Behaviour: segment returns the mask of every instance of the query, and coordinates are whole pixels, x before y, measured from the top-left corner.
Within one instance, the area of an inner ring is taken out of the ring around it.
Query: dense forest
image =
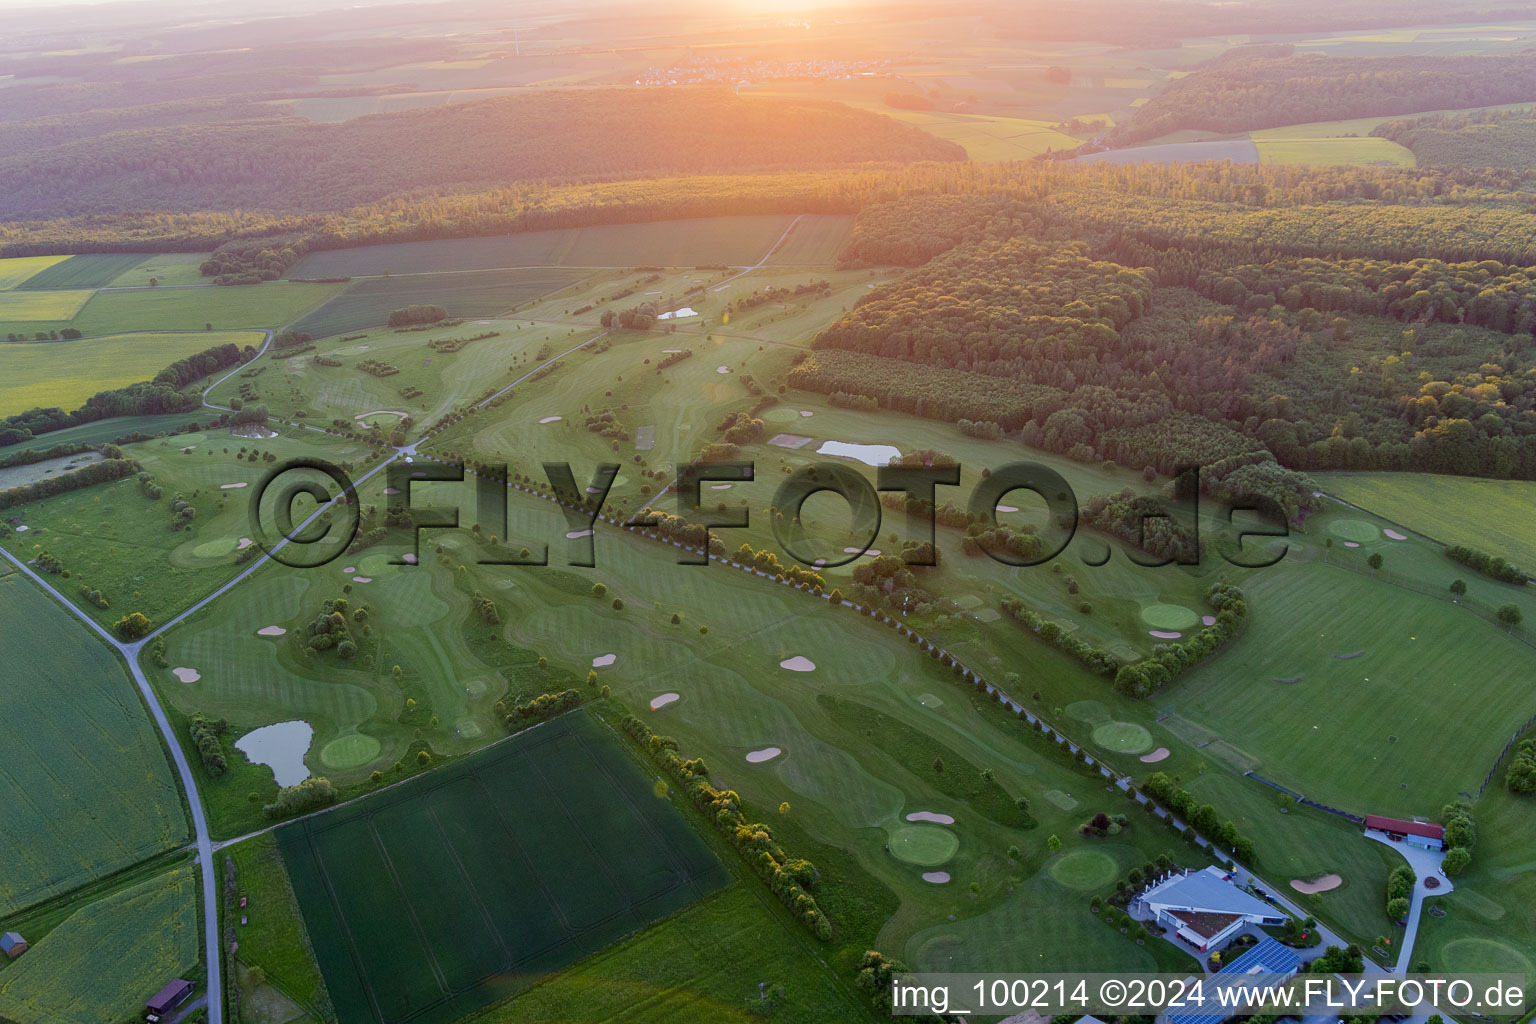
[[[1112,145],[1127,145],[1152,139],[1183,128],[1229,133],[1301,123],[1481,106],[1536,100],[1536,53],[1493,56],[1458,56],[1348,57],[1305,55],[1218,63],[1174,82],[1143,106],[1131,121],[1112,130],[1106,140]]]
[[[727,89],[597,90],[537,92],[440,107],[366,116],[338,123],[273,120],[132,128],[34,151],[14,152],[0,160],[0,217],[15,219],[116,213],[125,209],[177,210],[234,209],[305,212],[338,210],[416,189],[447,191],[510,181],[630,178],[665,173],[705,174],[748,170],[810,168],[888,161],[963,160],[961,147],[890,118],[838,104],[762,98],[740,99]]]
[[[1023,441],[1085,461],[1108,460],[1170,472],[1184,464],[1247,459],[1264,450],[1295,470],[1384,468],[1536,478],[1536,287],[1527,267],[1502,263],[1283,257],[1255,246],[1214,244],[1172,218],[1162,246],[1082,216],[1078,199],[1092,188],[1049,193],[1043,201],[976,196],[919,197],[869,205],[860,216],[870,236],[883,224],[911,224],[892,252],[916,258],[952,239],[965,239],[904,277],[870,292],[815,340],[816,354],[791,370],[791,385],[828,394],[837,404],[883,406],[957,422],[970,433],[1012,432]],[[1273,493],[1291,518],[1305,505],[1292,481],[1249,471],[1226,483]],[[1197,196],[1217,182],[1185,175],[1183,193]],[[1221,208],[1198,199],[1165,202],[1168,210]],[[845,259],[865,259],[863,233],[856,230]],[[1035,240],[1041,235],[1078,237],[1074,242]],[[1416,214],[1420,206],[1385,206]],[[1267,262],[1242,263],[1264,252]]]
[[[1371,133],[1404,146],[1413,152],[1419,166],[1528,169],[1536,167],[1536,112],[1529,108],[1511,110],[1477,111],[1391,120],[1377,126]]]

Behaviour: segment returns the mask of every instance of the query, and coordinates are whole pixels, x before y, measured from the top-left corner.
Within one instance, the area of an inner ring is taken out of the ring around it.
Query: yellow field
[[[95,293],[91,289],[78,290],[0,291],[0,321],[28,322],[43,321],[69,321]],[[33,269],[33,274],[38,273],[42,268]]]
[[[51,255],[49,256],[23,257],[0,259],[0,290],[6,290],[16,287],[43,270],[71,257],[67,255]]]
[[[1314,138],[1292,139],[1260,138],[1261,133],[1254,133],[1254,140],[1258,148],[1260,164],[1311,164],[1315,165],[1340,164],[1371,166],[1376,165],[1409,168],[1416,167],[1416,159],[1411,151],[1400,145],[1381,138]]]
[[[122,335],[60,342],[0,343],[0,415],[9,415],[37,407],[59,407],[70,411],[98,392],[152,379],[161,369],[182,358],[226,342],[260,346],[263,336],[260,332],[199,332]]]

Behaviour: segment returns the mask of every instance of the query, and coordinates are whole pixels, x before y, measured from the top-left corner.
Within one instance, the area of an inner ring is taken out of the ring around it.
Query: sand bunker
[[[650,708],[653,710],[658,710],[680,699],[680,694],[676,693],[666,693],[653,698],[650,702]]]
[[[399,489],[388,487],[386,487],[383,493],[388,496],[397,495],[401,493]]]
[[[174,675],[183,683],[193,683],[199,681],[200,677],[200,673],[195,669],[183,667],[178,667],[171,670]]]
[[[235,483],[229,483],[221,485],[221,489],[235,489],[244,488],[249,485],[245,482],[239,482]]]
[[[1352,548],[1356,548],[1361,547],[1359,543],[1352,541],[1344,541],[1343,543],[1345,547]]]
[[[718,484],[712,484],[710,489],[721,490],[729,489],[732,485],[729,483],[722,483]]]
[[[1004,513],[1011,513],[1020,511],[1017,507],[1009,505],[1000,504],[996,506],[994,511]]]
[[[722,366],[718,366],[716,372],[719,374],[729,374],[731,371],[729,367],[724,365],[720,365]]]
[[[781,749],[777,747],[767,747],[761,749],[752,751],[746,754],[745,759],[750,763],[761,763],[772,759],[778,756],[782,753]]]
[[[692,317],[699,314],[691,307],[685,306],[675,310],[658,314],[656,320],[665,320]]]
[[[780,667],[791,671],[800,672],[810,672],[815,670],[816,666],[811,660],[803,656],[794,656],[794,657],[780,661]]]
[[[1179,632],[1155,630],[1149,630],[1149,635],[1161,639],[1179,639],[1183,635]]]
[[[936,812],[920,811],[906,814],[906,821],[923,821],[946,825],[953,825],[955,819],[949,815]]]
[[[1294,879],[1290,882],[1291,887],[1300,893],[1308,895],[1332,890],[1339,887],[1342,883],[1342,877],[1337,874],[1327,874],[1310,881]]]
[[[814,412],[807,410],[803,410],[798,413],[802,417],[810,417],[814,416]]]
[[[593,667],[606,667],[615,663],[617,655],[612,653],[599,656],[593,659],[591,663]]]
[[[870,445],[827,440],[817,449],[817,453],[846,457],[873,467],[883,467],[888,465],[891,459],[901,456],[899,449],[890,445]]]
[[[1408,539],[1407,536],[1393,529],[1387,528],[1382,531],[1390,539],[1398,541],[1404,541]],[[1337,877],[1335,876],[1327,876],[1330,877]]]
[[[372,582],[372,577],[357,575],[352,577],[352,582],[363,584]]]
[[[586,529],[585,530],[569,531],[566,534],[567,539],[579,539],[592,536],[594,530]]]
[[[281,787],[296,785],[311,775],[303,760],[313,736],[313,728],[305,721],[290,721],[265,726],[248,733],[235,741],[235,747],[243,752],[252,764],[264,764],[272,768],[275,782]]]
[[[863,553],[873,557],[881,554],[880,549],[863,549],[849,546],[844,548],[844,553],[857,554]]]
[[[1203,615],[1201,621],[1204,626],[1212,626],[1217,622],[1216,617],[1211,615]]]
[[[542,418],[538,422],[541,424],[546,424],[559,421],[563,418],[558,415],[554,415]]]
[[[348,566],[342,570],[344,574],[351,574],[357,572],[357,568],[354,566]]]
[[[1160,747],[1155,750],[1141,756],[1139,760],[1144,763],[1155,763],[1163,760],[1170,756],[1170,748]]]
[[[943,884],[948,883],[951,879],[949,872],[937,871],[932,872],[924,872],[921,877],[926,882],[934,884]]]
[[[407,564],[414,565],[418,564],[418,556],[413,553],[402,555],[403,561]]]
[[[258,635],[265,636],[282,636],[288,631],[283,627],[273,625],[264,627],[257,631]]]
[[[246,537],[242,537],[237,544],[236,550],[243,550],[249,547],[254,543],[251,538]]]
[[[29,526],[25,525],[20,525],[16,527],[15,533],[26,532],[29,530]]]

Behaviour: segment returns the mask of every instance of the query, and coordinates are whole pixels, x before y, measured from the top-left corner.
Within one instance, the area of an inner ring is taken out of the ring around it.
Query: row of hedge
[[[818,873],[812,863],[802,858],[791,858],[775,841],[767,824],[748,822],[742,810],[742,800],[735,791],[716,789],[708,780],[708,768],[701,759],[684,760],[674,739],[657,735],[642,721],[633,715],[626,715],[622,722],[623,728],[682,789],[692,803],[709,816],[716,829],[728,839],[754,871],[767,882],[776,896],[819,940],[828,941],[833,937],[831,923],[808,890],[816,883]]]

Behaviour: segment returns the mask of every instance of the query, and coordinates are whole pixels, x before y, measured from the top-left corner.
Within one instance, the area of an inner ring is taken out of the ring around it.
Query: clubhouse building
[[[1444,826],[1429,822],[1401,820],[1374,815],[1367,815],[1365,819],[1366,830],[1380,833],[1393,842],[1400,842],[1410,846],[1433,851],[1440,851],[1444,849]]]
[[[1283,925],[1287,918],[1282,912],[1233,884],[1228,873],[1212,865],[1201,872],[1172,872],[1137,897],[1131,906],[1145,911],[1150,918],[1202,953],[1219,949],[1228,941],[1250,927]]]

